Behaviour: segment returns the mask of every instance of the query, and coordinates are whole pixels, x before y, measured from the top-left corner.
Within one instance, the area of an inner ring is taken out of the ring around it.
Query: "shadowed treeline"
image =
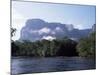
[[[92,32],[88,37],[80,39],[79,42],[74,41],[70,39],[66,38],[59,39],[55,39],[51,41],[43,39],[44,40],[40,40],[33,42],[31,42],[27,40],[22,41],[24,42],[16,41],[12,41],[12,48],[11,46],[12,50],[12,56],[28,56],[43,57],[58,56],[75,56],[90,57],[95,57],[95,32]]]
[[[12,43],[12,55],[15,56],[41,56],[45,57],[50,56],[77,56],[78,55],[76,51],[76,48],[77,42],[74,41],[69,39],[56,39],[51,41],[47,40],[42,40],[34,42],[32,42],[25,40],[22,42],[17,42],[19,41],[13,42]]]

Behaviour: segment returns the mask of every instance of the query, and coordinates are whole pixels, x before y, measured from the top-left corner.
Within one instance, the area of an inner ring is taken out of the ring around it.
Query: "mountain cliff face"
[[[96,31],[96,25],[95,23],[92,27],[92,30],[93,32]]]
[[[22,29],[20,34],[21,36],[20,35],[20,40],[27,40],[34,41],[44,39],[50,40],[58,38],[58,39],[63,37],[67,37],[66,36],[70,38],[76,40],[74,39],[78,39],[82,37],[85,37],[90,33],[91,29],[85,29],[83,30],[75,29],[72,24],[68,24],[54,23],[49,23],[44,21],[40,19],[31,19],[27,20],[26,24]]]

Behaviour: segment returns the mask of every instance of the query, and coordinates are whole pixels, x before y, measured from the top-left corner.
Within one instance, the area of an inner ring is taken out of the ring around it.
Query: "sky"
[[[20,38],[20,32],[21,28],[25,26],[26,21],[29,19],[42,19],[47,22],[57,22],[65,24],[73,24],[74,26],[74,28],[81,29],[87,29],[92,27],[92,25],[96,23],[96,10],[95,6],[83,5],[78,5],[62,4],[46,3],[29,2],[16,1],[12,1],[12,24],[11,22],[12,27],[17,29],[16,34],[13,38],[13,40],[16,40]]]

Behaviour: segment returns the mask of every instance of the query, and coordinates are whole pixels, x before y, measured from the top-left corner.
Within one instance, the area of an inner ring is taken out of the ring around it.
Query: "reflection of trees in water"
[[[44,72],[48,72],[63,71],[78,70],[84,70],[91,69],[95,69],[95,60],[87,58],[79,57],[54,57],[40,58],[30,57],[26,58],[21,57],[17,58],[13,58],[12,60],[14,61],[11,63],[15,65],[12,65],[12,72],[15,73],[19,74],[22,73],[29,73]]]

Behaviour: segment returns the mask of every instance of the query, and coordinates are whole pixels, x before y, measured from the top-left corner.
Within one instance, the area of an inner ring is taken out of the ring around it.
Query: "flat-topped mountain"
[[[43,20],[39,19],[31,19],[27,20],[27,21],[25,25],[22,29],[20,35],[20,40],[28,40],[32,41],[44,39],[50,40],[58,38],[58,39],[64,37],[66,37],[67,35],[67,37],[75,40],[76,39],[80,39],[80,38],[88,36],[88,34],[93,30],[91,29],[82,29],[84,30],[75,29],[73,25],[71,24],[67,24],[57,23],[55,22],[49,23]]]

